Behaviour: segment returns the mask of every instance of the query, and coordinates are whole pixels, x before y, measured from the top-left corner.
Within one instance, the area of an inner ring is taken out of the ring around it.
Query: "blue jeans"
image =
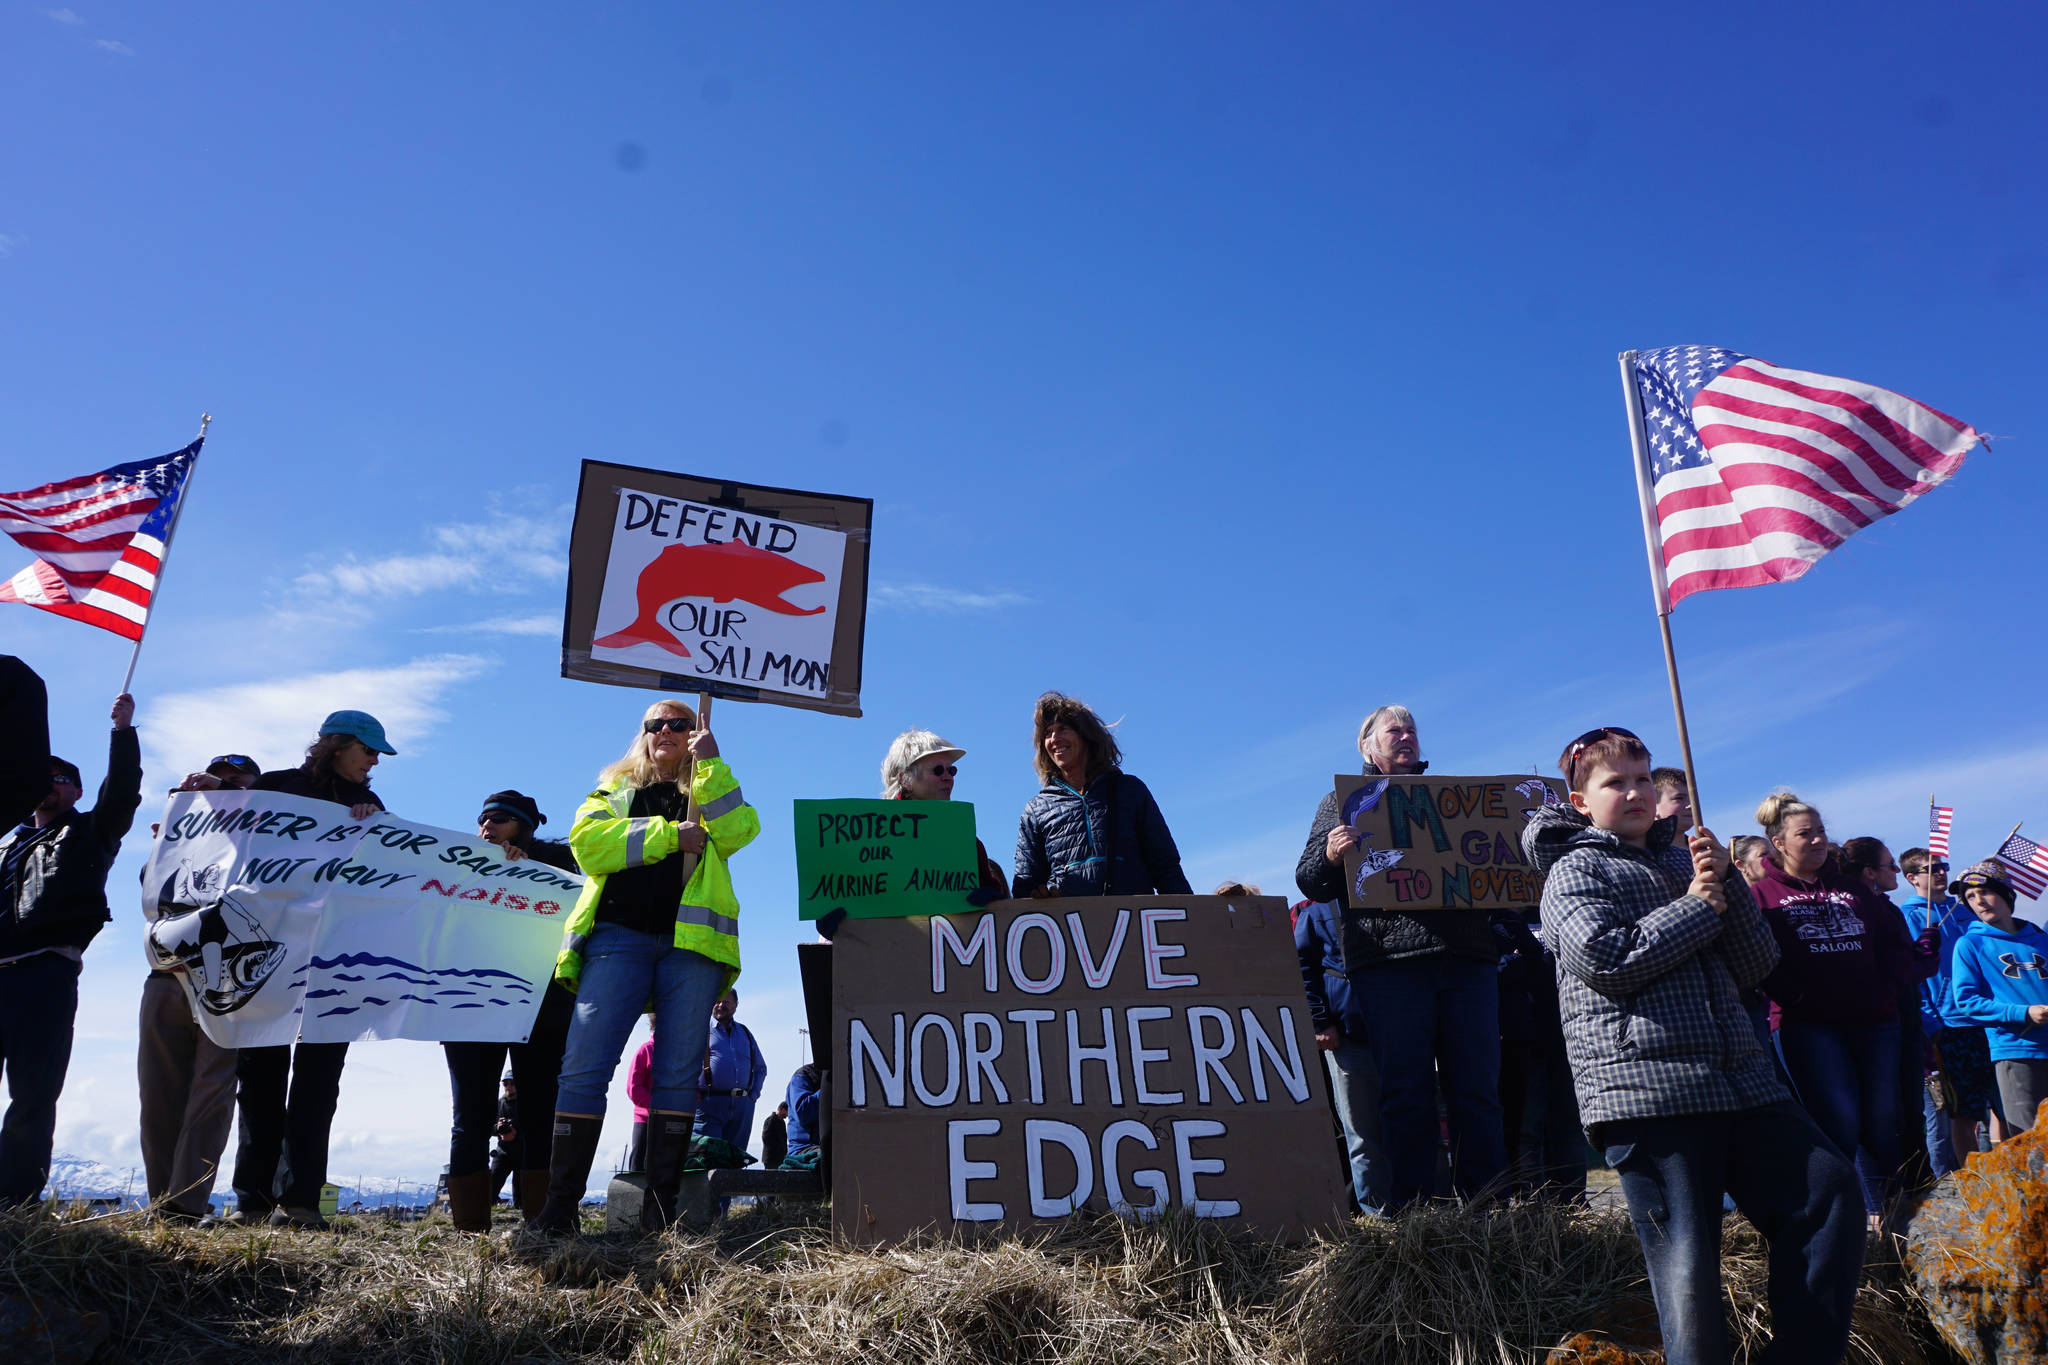
[[[1922,1090],[1923,1117],[1931,1170],[1937,1178],[1951,1173],[1961,1167],[1961,1160],[1954,1146],[1949,1111],[1936,1106],[1934,1094],[1923,1085]]]
[[[1334,1108],[1343,1131],[1355,1203],[1363,1212],[1379,1214],[1388,1199],[1388,1166],[1382,1143],[1379,1073],[1371,1051],[1365,1042],[1344,1036],[1336,1049],[1323,1053]]]
[[[699,1078],[707,1043],[711,1008],[723,987],[725,967],[697,953],[675,947],[669,938],[645,934],[610,923],[598,923],[584,946],[582,970],[555,1103],[560,1113],[603,1115],[608,1088],[634,1025],[652,999],[654,1020],[650,1110],[680,1113],[695,1111]]]
[[[1896,1190],[1902,1159],[1899,1049],[1901,1028],[1897,1021],[1865,1026],[1830,1025],[1784,1017],[1778,1035],[1780,1052],[1798,1098],[1841,1154],[1853,1159],[1861,1148],[1865,1203],[1870,1212],[1880,1212]]]
[[[736,1099],[712,1109],[700,1105],[695,1122],[695,1134],[719,1139],[743,1150],[748,1149],[752,1136],[752,1121],[755,1108],[754,1100]]]
[[[0,1069],[4,1074],[10,1100],[0,1127],[0,1209],[39,1200],[47,1179],[53,1146],[57,1103],[66,1076],[73,1040],[81,963],[63,954],[45,951],[0,967]]]
[[[1398,1207],[1433,1195],[1438,1138],[1436,1091],[1440,1082],[1448,1109],[1454,1187],[1469,1198],[1501,1176],[1506,1164],[1502,1115],[1497,1092],[1499,1066],[1497,969],[1494,964],[1437,956],[1393,962],[1363,970],[1353,979],[1354,998],[1366,1014],[1369,1044],[1379,1071],[1383,1139],[1389,1159],[1389,1205]]]
[[[1776,1365],[1840,1361],[1846,1348],[1866,1234],[1855,1173],[1807,1113],[1790,1100],[1743,1111],[1611,1121],[1598,1127],[1607,1163],[1617,1172],[1644,1253],[1658,1313],[1667,1365],[1724,1365],[1731,1357],[1723,1309],[1721,1278],[1722,1198],[1725,1191],[1765,1239],[1769,1257],[1767,1296],[1773,1324],[1773,1339],[1754,1359]]]

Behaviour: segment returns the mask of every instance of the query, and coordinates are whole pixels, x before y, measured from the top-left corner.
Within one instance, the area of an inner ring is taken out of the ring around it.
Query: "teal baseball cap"
[[[371,750],[388,755],[395,755],[396,751],[388,743],[381,723],[368,713],[356,710],[341,710],[329,714],[320,726],[319,735],[342,734],[354,737]]]

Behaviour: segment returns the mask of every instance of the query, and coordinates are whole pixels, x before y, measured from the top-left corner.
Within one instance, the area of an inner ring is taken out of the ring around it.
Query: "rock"
[[[1565,1340],[1548,1353],[1545,1365],[1664,1365],[1660,1328],[1654,1302],[1643,1297],[1615,1301],[1600,1311],[1600,1323]]]
[[[60,1306],[11,1297],[0,1297],[0,1361],[46,1361],[56,1365],[80,1365],[98,1358],[110,1339],[110,1327],[99,1314],[79,1313]]]
[[[1913,1217],[1908,1236],[1907,1262],[1913,1282],[1934,1324],[1953,1348],[1972,1365],[2048,1365],[2048,1128],[2038,1125],[1989,1152],[1969,1155],[1964,1168],[1941,1179]]]

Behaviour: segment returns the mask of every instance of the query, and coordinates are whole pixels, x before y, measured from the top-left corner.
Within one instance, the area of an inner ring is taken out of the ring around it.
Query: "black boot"
[[[691,1112],[650,1111],[647,1128],[646,1193],[642,1206],[641,1225],[644,1231],[659,1232],[675,1220],[678,1212],[679,1190],[684,1168],[689,1155],[694,1116]]]
[[[580,1229],[580,1205],[587,1186],[589,1172],[601,1138],[602,1117],[558,1113],[554,1116],[551,1159],[546,1200],[538,1216],[528,1220],[526,1226],[534,1231],[550,1233],[574,1233]]]

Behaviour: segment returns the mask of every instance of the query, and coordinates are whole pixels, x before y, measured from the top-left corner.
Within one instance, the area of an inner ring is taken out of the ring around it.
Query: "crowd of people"
[[[1522,851],[1545,876],[1541,905],[1500,914],[1353,905],[1343,861],[1359,840],[1332,793],[1316,809],[1296,872],[1295,944],[1357,1209],[1376,1216],[1437,1195],[1583,1200],[1593,1149],[1616,1172],[1645,1247],[1670,1359],[1718,1359],[1720,1214],[1732,1203],[1770,1240],[1774,1283],[1805,1287],[1772,1299],[1776,1334],[1824,1360],[1840,1354],[1867,1227],[1969,1153],[2030,1126],[2048,1085],[2048,938],[2016,915],[2014,886],[1995,861],[1952,870],[1923,847],[1894,856],[1878,838],[1831,841],[1819,810],[1782,791],[1757,807],[1758,832],[1725,845],[1693,820],[1685,774],[1657,767],[1633,733],[1606,726],[1575,739],[1558,759],[1569,800],[1531,815]],[[603,769],[561,843],[536,837],[547,817],[517,789],[486,796],[476,827],[510,861],[529,857],[586,876],[532,1034],[525,1044],[445,1043],[452,1104],[448,1191],[455,1226],[481,1232],[507,1175],[531,1229],[574,1230],[614,1076],[637,1020],[651,1013],[653,1034],[628,1069],[647,1229],[670,1222],[694,1138],[745,1146],[768,1077],[757,1043],[736,1019],[739,911],[727,862],[761,831],[737,778],[691,706],[665,699],[648,707],[622,758]],[[0,754],[8,808],[0,814],[0,1057],[12,1101],[0,1134],[0,1206],[40,1197],[68,1052],[82,951],[109,917],[104,880],[141,800],[133,699],[115,701],[106,777],[89,811],[75,764]],[[148,1190],[160,1217],[202,1217],[234,1109],[240,1110],[232,1209],[220,1221],[323,1226],[318,1204],[346,1043],[226,1050],[206,1039],[175,976],[155,970],[144,984],[138,1069]],[[1166,817],[1091,707],[1051,692],[1034,707],[1031,749],[1042,785],[1021,816],[1011,878],[977,845],[981,884],[966,899],[1191,893]],[[243,754],[222,754],[177,790],[254,788],[336,803],[359,819],[383,808],[370,780],[391,746],[374,716],[346,709],[327,716],[300,764],[267,772]],[[900,734],[881,765],[884,797],[950,800],[963,749],[926,730]],[[1369,713],[1356,736],[1363,774],[1411,775],[1427,770],[1415,716],[1398,705]],[[820,1068],[799,1068],[762,1135],[792,1167],[818,1161]],[[32,689],[10,659],[0,666],[0,702],[25,715]],[[1892,903],[1901,874],[1915,893]]]

